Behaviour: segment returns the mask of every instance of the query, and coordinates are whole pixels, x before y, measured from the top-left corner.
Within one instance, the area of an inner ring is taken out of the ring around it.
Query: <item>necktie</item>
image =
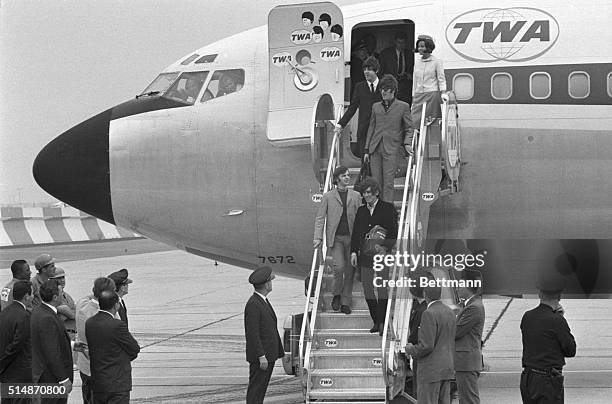
[[[403,73],[404,71],[404,52],[402,51],[399,52],[398,69],[398,75]]]
[[[371,92],[374,93],[374,88],[373,83],[370,83]]]

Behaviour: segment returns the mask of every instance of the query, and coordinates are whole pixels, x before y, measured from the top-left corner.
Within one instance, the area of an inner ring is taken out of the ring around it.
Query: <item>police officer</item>
[[[540,305],[524,314],[521,323],[523,349],[522,360],[523,371],[521,376],[520,387],[523,404],[556,404],[564,402],[563,378],[562,369],[565,364],[564,357],[574,357],[576,353],[576,343],[566,320],[563,316],[564,311],[560,303],[561,292],[565,285],[564,279],[556,276],[542,279],[538,282]]]

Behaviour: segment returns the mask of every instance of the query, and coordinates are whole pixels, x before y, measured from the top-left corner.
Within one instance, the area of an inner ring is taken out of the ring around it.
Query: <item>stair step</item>
[[[348,330],[330,329],[328,330],[316,330],[313,338],[313,350],[324,351],[351,349],[376,349],[381,350],[381,337],[376,333],[370,333],[369,329],[353,330]]]
[[[356,291],[358,292],[353,292],[352,297],[351,305],[350,306],[352,310],[367,310],[367,304],[364,295],[362,291]],[[327,312],[333,312],[332,303],[334,295],[330,292],[324,292],[320,297],[320,299],[323,299],[325,310]]]
[[[384,387],[378,388],[373,388],[365,389],[367,388],[353,389],[337,389],[333,390],[323,389],[313,386],[308,398],[321,400],[326,399],[331,399],[335,400],[342,399],[346,401],[336,401],[342,403],[352,402],[350,400],[380,400],[384,402],[386,395],[386,390]]]
[[[325,349],[312,351],[312,362],[313,369],[353,369],[358,368],[377,369],[381,369],[382,363],[380,348],[376,349]]]
[[[373,323],[368,310],[353,310],[351,314],[347,315],[343,313],[329,312],[321,312],[317,314],[316,324],[315,327],[318,330],[333,329],[341,328],[348,329],[369,329]]]
[[[365,371],[364,370],[338,369],[338,372],[332,372],[328,370],[315,370],[310,373],[311,380],[311,392],[314,390],[325,390],[329,391],[349,389],[368,389],[385,388],[382,372],[380,368],[378,369],[372,369]]]

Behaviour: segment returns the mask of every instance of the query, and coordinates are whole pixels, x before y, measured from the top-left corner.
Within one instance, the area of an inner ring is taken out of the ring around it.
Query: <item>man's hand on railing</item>
[[[364,157],[364,162],[367,162],[365,163],[369,162],[369,155],[367,152],[365,155],[364,153],[363,159]]]
[[[343,128],[342,126],[336,123],[334,128],[334,132],[335,134],[340,133],[342,132]]]
[[[316,239],[314,240],[313,241],[313,248],[315,249],[320,248],[318,247],[322,244],[322,240]]]
[[[404,148],[406,152],[408,155],[412,156],[414,152],[411,145],[409,144],[404,144]]]
[[[441,94],[441,98],[443,102],[449,102],[449,93],[447,92],[442,92]]]
[[[353,267],[357,267],[358,263],[357,256],[357,254],[353,252],[352,254],[351,252],[351,259],[350,257],[351,263],[351,264]]]

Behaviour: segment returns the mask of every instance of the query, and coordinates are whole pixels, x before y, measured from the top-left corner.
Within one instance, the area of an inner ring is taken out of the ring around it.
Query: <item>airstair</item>
[[[327,258],[327,242],[324,231],[322,246],[313,252],[311,271],[299,341],[299,370],[302,381],[305,403],[391,403],[395,397],[401,397],[406,377],[406,360],[403,352],[408,336],[408,322],[412,300],[407,287],[389,288],[389,297],[383,337],[369,331],[372,323],[366,303],[361,282],[354,281],[351,315],[333,311],[331,307],[333,279],[330,258]],[[413,145],[414,155],[409,157],[407,173],[404,179],[396,179],[396,196],[394,203],[399,212],[398,237],[396,248],[397,252],[419,253],[424,246],[430,205],[442,195],[450,194],[459,190],[460,144],[456,122],[457,114],[456,102],[442,104],[444,119],[425,123],[424,111],[421,119],[419,136],[414,136]],[[333,188],[331,174],[336,166],[340,164],[340,134],[335,134],[332,140],[324,183],[323,193]],[[390,279],[400,279],[410,276],[410,268],[396,265],[390,271]],[[404,394],[404,401],[417,402]]]

